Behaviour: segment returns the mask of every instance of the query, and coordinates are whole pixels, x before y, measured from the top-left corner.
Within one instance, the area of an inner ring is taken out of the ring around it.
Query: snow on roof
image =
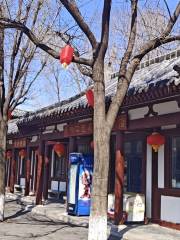
[[[149,87],[162,85],[168,85],[173,82],[177,86],[180,82],[180,78],[178,74],[173,68],[176,65],[180,65],[180,57],[179,57],[172,59],[162,61],[164,62],[155,63],[146,67],[140,69],[136,71],[131,82],[129,87],[128,94],[134,94],[139,93],[143,90],[148,91]],[[106,95],[112,95],[115,93],[118,77],[117,75],[113,82],[107,86],[106,91]]]
[[[19,109],[15,109],[12,114],[13,114],[14,117],[19,117],[24,116],[29,112],[24,110]]]
[[[127,94],[130,95],[134,94],[139,93],[143,90],[148,91],[149,87],[156,86],[161,86],[168,85],[173,82],[176,85],[180,84],[180,78],[177,72],[172,68],[176,65],[180,65],[180,49],[168,54],[155,58],[140,64],[139,70],[136,71],[130,84],[129,89]],[[62,113],[75,109],[88,107],[87,100],[85,96],[85,92],[82,93],[62,102],[54,104],[31,113],[26,114],[25,116],[19,119],[18,124],[24,122],[28,122],[35,118],[43,118]],[[106,87],[106,96],[112,97],[115,93],[118,77],[118,73],[116,73],[111,75],[111,79],[108,83]]]
[[[19,130],[18,129],[17,123],[18,119],[14,119],[9,121],[8,122],[8,134],[14,134],[18,133]]]

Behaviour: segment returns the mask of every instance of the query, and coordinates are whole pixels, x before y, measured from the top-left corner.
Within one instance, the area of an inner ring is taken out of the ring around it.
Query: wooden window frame
[[[176,188],[172,187],[172,150],[171,152],[172,137],[180,137],[180,129],[178,126],[178,128],[166,130],[162,131],[162,133],[165,137],[165,149],[164,166],[164,189],[162,189],[162,193],[164,196],[164,194],[172,196],[180,196],[180,188]]]

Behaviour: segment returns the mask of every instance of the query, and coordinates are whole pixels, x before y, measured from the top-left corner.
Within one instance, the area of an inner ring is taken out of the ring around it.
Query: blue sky
[[[45,71],[38,80],[38,81],[34,87],[34,93],[35,91],[34,99],[20,107],[27,110],[33,110],[45,106],[52,104],[57,101],[55,94],[53,94],[53,75],[47,75]],[[68,70],[63,70],[59,62],[59,61],[54,62],[55,66],[60,68],[60,74],[59,78],[60,80],[60,84],[61,100],[66,99],[73,95],[80,93],[75,80],[71,75]],[[103,1],[91,0],[93,1],[87,0],[78,1],[81,6],[81,10],[86,20],[93,22],[93,18],[97,18],[96,14],[99,15],[102,10]],[[126,7],[129,3],[129,1],[121,0],[112,0],[112,13],[117,8]],[[67,23],[71,22],[73,25],[73,21],[72,19],[67,12],[68,11],[63,11],[63,13],[59,19],[59,25],[63,25],[63,23],[65,27],[65,22]],[[92,25],[92,28],[97,37],[101,37],[98,30],[100,26],[100,21],[98,22],[95,21]],[[167,0],[170,10],[173,11],[179,1],[177,0]],[[156,5],[158,1],[160,5],[162,7],[166,6],[165,5],[163,0],[159,1],[155,0],[150,2]],[[147,1],[145,0],[139,0],[140,8],[143,8]],[[85,85],[83,80],[82,83],[81,89],[85,89],[86,83]],[[78,44],[82,44],[80,40]],[[79,31],[75,30],[77,34],[77,32]]]

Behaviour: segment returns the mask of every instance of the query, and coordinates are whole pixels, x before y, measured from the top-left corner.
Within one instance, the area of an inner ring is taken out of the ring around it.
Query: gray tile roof
[[[180,77],[176,71],[172,68],[176,65],[180,65],[180,49],[168,55],[162,56],[153,60],[147,61],[145,63],[141,63],[140,69],[136,71],[131,82],[127,95],[133,95],[142,91],[147,91],[150,87],[155,86],[168,85],[173,82],[176,86],[180,84]],[[46,107],[34,112],[26,114],[25,116],[19,119],[18,123],[27,122],[31,121],[35,118],[44,118],[49,117],[55,114],[61,114],[70,110],[81,108],[87,108],[88,106],[86,97],[84,91],[82,93],[60,103],[56,104]],[[110,81],[108,81],[106,88],[106,96],[111,97],[114,95],[116,88],[118,78],[118,74],[112,74]]]
[[[180,84],[180,78],[178,74],[173,68],[176,65],[180,65],[180,57],[175,58],[167,60],[162,61],[164,62],[155,63],[146,67],[140,69],[136,71],[130,84],[128,92],[128,95],[139,93],[143,90],[148,91],[149,87],[162,85],[168,85],[172,83],[176,85]],[[107,86],[106,89],[106,95],[111,95],[111,96],[115,93],[117,82],[118,77],[117,77],[113,79],[112,83]]]

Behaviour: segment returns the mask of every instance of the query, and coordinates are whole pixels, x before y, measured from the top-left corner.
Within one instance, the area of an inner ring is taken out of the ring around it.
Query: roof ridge
[[[173,59],[179,57],[180,57],[180,48],[177,49],[172,51],[170,51],[170,52],[163,55],[158,56],[154,58],[152,58],[149,60],[147,60],[141,63],[140,64],[137,68],[136,71],[147,67],[156,63],[159,63],[164,61],[165,60]],[[113,73],[111,76],[111,80],[112,79],[119,76],[119,72],[115,72],[117,73]]]
[[[30,112],[28,115],[33,115],[35,114],[42,113],[47,110],[50,110],[54,108],[60,107],[73,101],[78,99],[85,94],[85,90],[81,92],[80,93],[73,96],[69,98],[59,102],[57,102],[48,106],[42,108],[35,111]]]

